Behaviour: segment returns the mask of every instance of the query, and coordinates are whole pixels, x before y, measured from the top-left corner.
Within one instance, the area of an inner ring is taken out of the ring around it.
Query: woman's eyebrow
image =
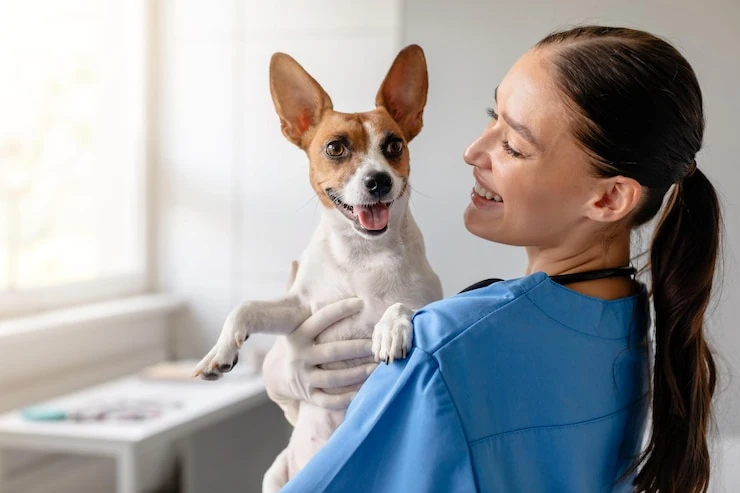
[[[529,128],[525,125],[521,123],[515,121],[505,114],[501,113],[501,116],[511,128],[521,135],[528,141],[536,147],[542,150],[541,146]],[[496,86],[494,93],[494,100],[497,104],[497,96],[498,86]]]

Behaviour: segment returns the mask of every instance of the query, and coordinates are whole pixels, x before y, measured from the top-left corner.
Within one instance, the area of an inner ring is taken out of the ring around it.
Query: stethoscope
[[[549,276],[551,280],[559,284],[563,285],[614,277],[632,277],[636,272],[635,267],[619,267],[617,268],[601,269],[561,275]],[[485,287],[497,282],[503,281],[504,279],[492,278],[480,281],[462,290],[459,294]]]

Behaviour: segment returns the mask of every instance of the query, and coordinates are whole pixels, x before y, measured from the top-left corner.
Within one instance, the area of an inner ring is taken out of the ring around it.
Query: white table
[[[106,456],[115,458],[117,466],[117,493],[140,493],[139,474],[139,453],[154,440],[177,440],[259,405],[267,400],[261,376],[248,374],[238,368],[217,382],[208,382],[196,379],[181,381],[160,381],[147,379],[134,375],[80,391],[43,403],[56,408],[69,409],[79,408],[80,404],[103,399],[146,399],[154,397],[180,401],[181,407],[167,411],[162,416],[140,422],[82,422],[64,421],[42,422],[25,420],[18,411],[0,415],[0,461],[4,448]],[[2,466],[0,462],[0,491],[2,491]],[[188,367],[193,368],[195,362],[184,362]]]

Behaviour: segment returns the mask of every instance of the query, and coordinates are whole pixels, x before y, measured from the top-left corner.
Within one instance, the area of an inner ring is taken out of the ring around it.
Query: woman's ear
[[[599,179],[596,193],[586,205],[586,216],[595,221],[607,223],[617,222],[632,213],[639,204],[642,196],[642,187],[636,180],[622,176]]]

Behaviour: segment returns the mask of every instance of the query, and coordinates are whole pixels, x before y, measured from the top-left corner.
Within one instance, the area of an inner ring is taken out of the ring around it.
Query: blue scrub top
[[[597,493],[629,490],[629,480],[615,484],[639,450],[645,417],[648,378],[645,333],[648,321],[645,289],[633,297],[610,301],[588,297],[560,285],[541,272],[517,280],[500,282],[428,305],[414,315],[414,346],[408,359],[377,367],[347,410],[346,418],[328,442],[282,492],[529,492]]]

